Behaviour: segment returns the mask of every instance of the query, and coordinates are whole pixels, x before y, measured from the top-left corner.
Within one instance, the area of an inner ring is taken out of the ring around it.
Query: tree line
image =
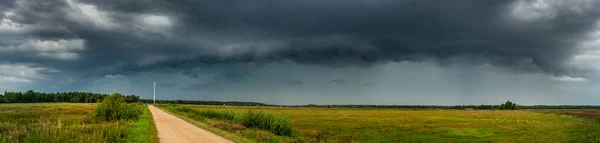
[[[210,101],[188,100],[156,100],[156,104],[181,104],[204,105],[215,105],[238,106],[259,106],[282,107],[303,107],[326,108],[364,108],[387,109],[462,109],[489,110],[493,110],[497,109],[502,110],[534,109],[600,109],[600,106],[590,105],[525,105],[527,106],[517,104],[509,101],[500,105],[453,105],[449,106],[437,105],[317,105],[313,104],[303,105],[282,105],[268,104],[257,102],[249,102],[227,101]],[[153,99],[140,99],[140,102],[145,103],[153,103]]]
[[[156,100],[156,103],[159,104],[183,104],[202,105],[219,105],[238,106],[275,106],[273,105],[269,105],[264,103],[252,102],[231,101],[207,101],[189,100]],[[151,99],[141,99],[140,102],[145,103],[153,103],[153,100]]]
[[[530,109],[599,109],[600,111],[600,106],[596,105],[528,105],[508,104],[504,103],[504,105],[454,105],[450,106],[432,105],[315,105],[311,104],[307,105],[274,105],[280,107],[304,107],[327,108],[364,108],[385,109],[462,109],[489,110],[493,110],[497,109],[502,110],[507,110]]]
[[[64,92],[48,93],[36,92],[32,90],[29,90],[25,92],[8,92],[6,91],[2,94],[0,94],[0,103],[27,103],[50,102],[60,102],[81,103],[95,103],[100,102],[104,99],[110,95],[106,94],[86,92]],[[124,100],[128,103],[139,102],[139,96],[133,95],[127,95]]]
[[[600,106],[592,105],[529,105],[525,106],[516,104],[509,101],[506,103],[499,105],[455,105],[451,106],[435,105],[317,105],[313,104],[303,105],[280,105],[268,104],[257,102],[225,101],[211,101],[189,100],[156,100],[156,103],[163,104],[183,104],[206,105],[216,105],[239,106],[260,106],[283,107],[304,107],[327,108],[367,108],[390,109],[477,109],[484,110],[497,109],[504,110],[527,109],[600,109]],[[105,98],[109,96],[109,94],[105,94],[88,92],[64,92],[48,93],[36,92],[32,90],[29,90],[25,92],[8,92],[6,91],[2,94],[0,94],[0,103],[26,103],[49,102],[60,102],[83,103],[95,103],[100,102]],[[126,95],[124,100],[128,103],[138,102],[147,103],[153,103],[153,99],[140,99],[139,96],[133,95]]]

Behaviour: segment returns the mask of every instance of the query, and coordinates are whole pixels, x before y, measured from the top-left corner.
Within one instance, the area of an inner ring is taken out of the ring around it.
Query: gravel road
[[[197,127],[177,117],[163,111],[149,104],[149,108],[152,113],[158,132],[158,136],[161,143],[233,143],[229,140],[210,132]]]

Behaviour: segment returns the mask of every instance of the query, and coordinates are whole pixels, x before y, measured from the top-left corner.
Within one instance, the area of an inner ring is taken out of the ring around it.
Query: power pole
[[[156,84],[153,80],[153,89],[154,87],[153,96],[153,104],[155,104],[155,99],[156,95],[155,91],[156,93]]]

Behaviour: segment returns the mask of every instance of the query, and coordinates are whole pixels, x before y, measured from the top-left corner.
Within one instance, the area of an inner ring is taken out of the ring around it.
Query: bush
[[[261,129],[267,130],[277,135],[281,135],[290,136],[292,133],[292,127],[291,123],[287,120],[282,118],[277,117],[273,115],[262,112],[262,111],[251,110],[244,113],[239,116],[235,120],[245,126],[250,128],[255,127]]]
[[[96,108],[95,113],[94,111],[94,116],[97,119],[104,121],[127,120],[134,120],[138,119],[142,112],[141,106],[136,104],[127,104],[125,101],[125,96],[122,95],[118,93],[116,93],[104,99]]]

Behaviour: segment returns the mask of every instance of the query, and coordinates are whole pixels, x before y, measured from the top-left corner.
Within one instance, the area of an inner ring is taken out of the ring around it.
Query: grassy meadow
[[[97,104],[75,103],[18,103],[16,104],[0,104],[0,142],[8,142],[12,143],[25,142],[58,142],[56,143],[72,142],[157,142],[156,131],[152,121],[152,116],[145,105],[137,105],[145,110],[137,120],[102,121],[94,120],[93,114]]]
[[[183,105],[197,112],[192,112],[182,109],[181,105],[160,105],[159,107],[182,117],[192,119],[205,124],[204,128],[217,128],[221,130],[218,134],[236,135],[257,142],[600,142],[600,123],[597,119],[575,117],[560,113],[528,110],[404,110],[392,109],[353,109],[331,108],[293,108],[206,106]],[[242,114],[250,110],[259,110],[265,113],[288,120],[291,124],[293,132],[291,136],[280,136],[266,130],[255,128],[230,128],[240,126],[235,120],[223,120],[223,116],[206,115],[209,111],[227,114]]]

